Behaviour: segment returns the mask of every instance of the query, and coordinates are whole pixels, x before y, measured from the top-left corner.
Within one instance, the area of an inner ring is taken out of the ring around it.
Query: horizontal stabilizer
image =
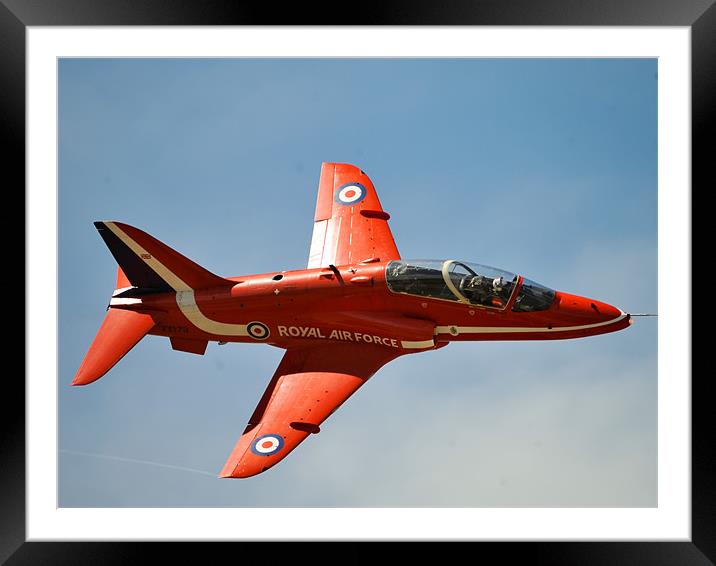
[[[73,381],[72,385],[85,385],[93,382],[100,378],[110,369],[146,335],[163,315],[162,313],[151,313],[109,308],[103,321]]]

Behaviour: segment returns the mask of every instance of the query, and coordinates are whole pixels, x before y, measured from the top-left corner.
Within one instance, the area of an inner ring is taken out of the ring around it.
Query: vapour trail
[[[116,456],[104,454],[78,451],[64,449],[60,449],[59,452],[72,455],[100,458],[131,463],[143,464],[153,466],[200,474],[209,476],[215,479],[217,478],[217,474],[207,471],[187,467],[168,464],[151,461]]]

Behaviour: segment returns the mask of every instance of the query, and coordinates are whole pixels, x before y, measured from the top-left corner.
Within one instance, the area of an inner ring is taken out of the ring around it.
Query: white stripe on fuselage
[[[404,349],[416,349],[433,348],[435,345],[434,340],[430,340],[422,341],[401,341],[401,347]]]
[[[219,322],[207,318],[200,310],[196,303],[193,289],[117,226],[112,222],[105,222],[105,225],[143,261],[176,291],[176,301],[180,310],[189,321],[202,331],[212,334],[231,336],[249,336],[246,325]]]
[[[435,330],[435,334],[447,334],[456,335],[450,329],[457,329],[458,334],[470,334],[515,333],[547,332],[551,333],[558,332],[580,330],[600,327],[619,322],[628,315],[622,311],[619,316],[611,320],[603,322],[577,326],[557,327],[547,328],[549,327],[491,327],[459,326],[455,325],[443,326],[437,326]]]
[[[133,304],[141,304],[141,299],[137,298],[117,298],[113,297],[110,301],[110,306],[132,305]]]

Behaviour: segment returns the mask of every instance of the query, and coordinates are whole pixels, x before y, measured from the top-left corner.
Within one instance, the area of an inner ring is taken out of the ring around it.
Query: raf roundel
[[[284,444],[282,437],[276,434],[267,434],[259,437],[252,443],[251,448],[253,453],[259,456],[271,456],[280,450]]]
[[[343,205],[350,206],[354,205],[362,201],[367,196],[367,190],[361,183],[349,183],[343,185],[337,189],[336,196],[336,201]]]
[[[264,324],[260,322],[252,322],[247,325],[247,331],[249,336],[257,340],[263,340],[267,338],[270,334],[268,327]]]

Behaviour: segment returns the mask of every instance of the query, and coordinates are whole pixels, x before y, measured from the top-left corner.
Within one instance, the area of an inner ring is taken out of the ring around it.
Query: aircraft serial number
[[[188,333],[190,329],[186,326],[159,325],[159,329],[163,332],[170,333]]]

